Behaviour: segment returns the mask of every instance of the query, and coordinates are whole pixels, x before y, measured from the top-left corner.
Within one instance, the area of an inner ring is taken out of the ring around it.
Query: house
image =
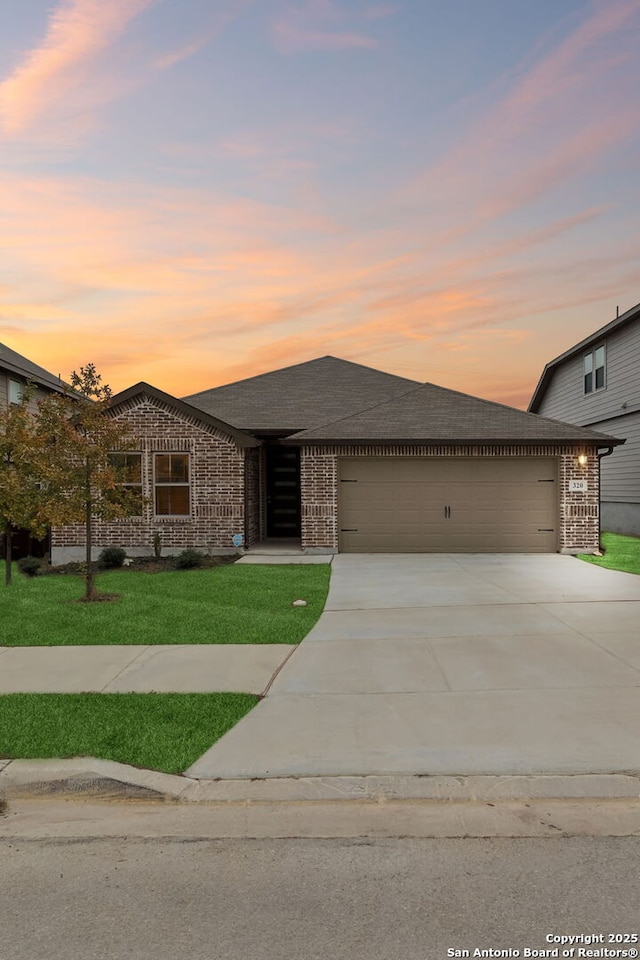
[[[603,530],[640,536],[640,303],[569,349],[546,365],[528,408],[530,412],[563,420],[577,425],[625,439],[626,443],[601,461],[601,525]]]
[[[33,399],[33,404],[53,392],[63,393],[67,387],[60,379],[0,342],[0,411],[5,409],[12,404],[19,404],[27,383],[31,383],[35,388]]]
[[[20,403],[25,387],[29,382],[34,388],[34,393],[29,402],[30,408],[35,409],[39,400],[53,392],[64,392],[66,386],[60,379],[0,342],[0,413],[12,405]],[[17,559],[28,555],[43,556],[49,551],[49,537],[37,541],[27,530],[15,529],[12,538],[12,556]],[[0,556],[4,556],[5,547],[4,537],[0,537]]]
[[[95,525],[96,553],[109,544],[124,547],[130,555],[151,554],[154,537],[159,538],[165,554],[191,547],[214,553],[230,553],[272,538],[289,539],[306,552],[577,552],[597,550],[599,531],[598,456],[621,443],[616,437],[548,419],[427,383],[405,379],[344,360],[327,356],[178,399],[142,382],[113,397],[111,414],[128,422],[136,439],[136,448],[126,452],[129,484],[140,490],[144,501],[138,517]],[[75,526],[53,531],[53,562],[82,558],[83,528]]]

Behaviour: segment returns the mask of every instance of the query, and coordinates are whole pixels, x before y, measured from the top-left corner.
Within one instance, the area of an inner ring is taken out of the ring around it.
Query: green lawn
[[[13,584],[6,588],[3,581],[4,564],[0,564],[0,646],[113,644],[285,643],[297,643],[307,634],[318,618],[326,600],[330,571],[329,564],[291,565],[225,565],[203,570],[173,571],[153,574],[131,570],[103,572],[98,575],[97,585],[100,592],[120,594],[120,600],[87,604],[75,602],[83,595],[83,580],[72,575],[51,575],[28,578],[15,571]],[[290,603],[298,598],[307,600],[308,607],[293,608]]]
[[[610,533],[602,533],[601,541],[605,551],[604,556],[600,557],[589,555],[581,555],[580,559],[607,568],[636,574],[640,574],[640,538]]]
[[[240,720],[261,699],[254,695],[237,693],[189,694],[88,694],[12,694],[0,696],[0,758],[55,758],[91,756],[170,773],[182,773],[217,740]]]

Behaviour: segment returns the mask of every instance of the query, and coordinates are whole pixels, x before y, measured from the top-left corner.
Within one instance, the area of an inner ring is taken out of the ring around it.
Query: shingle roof
[[[537,412],[549,382],[556,368],[576,354],[581,352],[613,332],[630,323],[640,319],[640,304],[638,304],[616,318],[551,361],[547,363],[536,387],[528,408],[529,412]]]
[[[355,363],[330,356],[320,358],[184,397],[186,402],[239,428],[254,432],[269,431],[298,431],[334,420],[405,392],[419,382],[386,373]]]
[[[237,429],[233,426],[195,407],[160,390],[145,382],[140,382],[112,397],[110,405],[111,408],[118,406],[139,395],[145,395],[157,400],[173,408],[184,415],[195,419],[206,425],[211,426],[230,437],[241,447],[253,447],[260,446],[260,441]]]
[[[2,343],[0,343],[0,367],[54,391],[63,392],[68,387],[65,383],[55,376]]]
[[[355,414],[297,433],[287,441],[303,444],[340,442],[357,443],[493,443],[595,444],[599,446],[617,445],[624,441],[584,428],[567,424],[444,388],[430,383],[425,383],[406,392],[401,396],[371,406]]]

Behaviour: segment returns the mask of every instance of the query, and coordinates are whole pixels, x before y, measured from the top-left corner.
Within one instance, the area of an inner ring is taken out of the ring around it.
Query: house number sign
[[[588,484],[587,480],[583,479],[569,479],[569,492],[581,492],[586,493],[588,490]]]

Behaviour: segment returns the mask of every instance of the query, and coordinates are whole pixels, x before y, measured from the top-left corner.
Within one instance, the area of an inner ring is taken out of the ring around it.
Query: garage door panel
[[[340,473],[341,481],[339,492],[340,550],[347,552],[552,552],[557,549],[557,462],[551,458],[472,459],[356,458],[341,460]]]

